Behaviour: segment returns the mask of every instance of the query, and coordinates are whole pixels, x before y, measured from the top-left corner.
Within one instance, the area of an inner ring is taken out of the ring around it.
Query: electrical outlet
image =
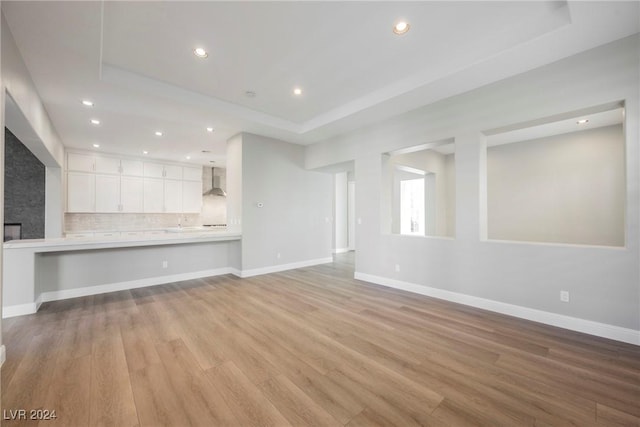
[[[569,302],[570,300],[570,295],[568,291],[560,291],[560,300],[563,302]]]
[[[164,269],[168,268],[168,260],[167,262],[166,260],[162,262],[162,268]]]
[[[395,270],[396,272],[400,272],[400,266],[399,264],[395,264]]]
[[[280,259],[281,257],[281,253],[278,252],[277,255],[277,259]]]

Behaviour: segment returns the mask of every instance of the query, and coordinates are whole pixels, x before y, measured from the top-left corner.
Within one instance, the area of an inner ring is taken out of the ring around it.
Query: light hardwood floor
[[[224,426],[346,425],[351,426],[429,425],[442,426],[484,425],[491,426],[640,425],[640,348],[353,280],[352,254],[344,254],[331,264],[245,279],[222,276],[44,304],[38,314],[3,320],[7,359],[2,369],[2,418],[10,418],[10,409],[56,409],[57,420],[39,422],[44,426]],[[37,423],[4,419],[5,427]]]

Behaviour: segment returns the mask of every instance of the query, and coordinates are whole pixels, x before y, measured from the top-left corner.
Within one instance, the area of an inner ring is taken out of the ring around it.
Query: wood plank
[[[283,375],[278,375],[261,384],[260,389],[274,405],[289,421],[293,425],[318,426],[333,426],[344,425],[339,422],[287,378]]]
[[[242,426],[291,426],[289,422],[260,391],[232,362],[227,362],[219,366],[212,368],[206,371],[206,375],[214,387],[219,390],[227,404]]]
[[[121,338],[118,334],[114,336],[109,336],[94,343],[92,351],[92,359],[90,400],[91,404],[90,411],[90,426],[137,426],[139,422],[134,401],[127,363]]]
[[[2,409],[9,411],[40,409],[44,409],[47,402],[50,387],[53,383],[53,375],[57,361],[59,344],[62,339],[62,332],[57,333],[36,335],[30,342],[26,353],[8,384],[3,384]],[[3,425],[15,426],[32,425],[38,424],[27,419],[4,420]]]
[[[599,425],[614,426],[627,426],[640,427],[640,417],[635,416],[599,403],[597,405],[597,421]]]
[[[90,422],[90,390],[91,364],[92,355],[88,354],[82,357],[73,359],[65,358],[58,361],[53,373],[52,386],[50,386],[46,403],[42,408],[51,411],[55,410],[56,419],[51,420],[41,420],[38,425],[47,426],[76,426],[81,427],[88,426]]]
[[[162,364],[152,364],[136,371],[131,374],[131,384],[133,392],[135,398],[136,408],[140,421],[140,426],[176,426],[188,424],[188,413],[182,404],[178,396],[172,386],[165,368]]]
[[[238,421],[233,414],[217,389],[206,379],[205,374],[182,340],[175,340],[170,342],[157,344],[157,349],[167,374],[173,397],[181,403],[182,407],[186,409],[184,413],[186,418],[181,422],[195,426],[231,426],[238,425]]]

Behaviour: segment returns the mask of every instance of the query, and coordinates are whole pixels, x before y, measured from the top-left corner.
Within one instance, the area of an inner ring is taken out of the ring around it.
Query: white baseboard
[[[2,318],[8,318],[25,315],[32,314],[37,312],[38,306],[36,302],[32,302],[34,303],[30,303],[8,306],[3,306],[2,311]]]
[[[294,269],[306,267],[333,262],[332,256],[327,258],[322,258],[292,263],[271,266],[247,270],[238,271],[236,270],[240,274],[239,277],[244,278],[260,275],[279,272]]]
[[[351,249],[347,248],[336,248],[331,251],[335,254],[345,253],[349,251]]]
[[[238,269],[231,267],[229,269],[229,273],[234,275],[240,278],[242,277],[242,271]]]
[[[3,365],[6,359],[6,349],[4,345],[1,345],[0,348],[0,367]]]
[[[46,292],[41,293],[34,303],[30,303],[3,307],[2,317],[6,318],[36,313],[42,303],[47,302],[112,292],[145,287],[188,280],[227,274],[234,274],[233,268],[225,267],[224,268],[214,269],[149,278],[123,282],[79,288]]]
[[[220,275],[229,274],[242,278],[306,267],[321,264],[333,262],[333,258],[329,257],[292,263],[247,270],[240,270],[230,267],[156,277],[115,283],[63,290],[44,292],[39,295],[34,303],[30,303],[3,307],[2,317],[6,318],[36,313],[42,303],[105,293],[139,288]]]
[[[636,345],[640,345],[640,331],[602,323],[515,305],[468,295],[394,279],[357,272],[353,275],[356,279],[389,287],[475,307],[566,329]]]
[[[149,278],[103,285],[72,289],[55,291],[45,292],[40,295],[42,302],[46,302],[99,294],[118,291],[133,289],[189,280],[232,273],[229,267],[224,268],[214,269]]]

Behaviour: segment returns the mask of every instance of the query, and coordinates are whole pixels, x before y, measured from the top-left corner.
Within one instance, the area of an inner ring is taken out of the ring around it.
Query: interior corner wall
[[[446,226],[445,235],[449,237],[455,237],[455,215],[456,209],[455,200],[456,196],[455,173],[455,154],[453,153],[445,156],[445,176],[446,186],[445,190],[446,198]]]
[[[64,198],[62,168],[50,167],[46,167],[45,174],[46,174],[45,183],[45,238],[58,238],[63,236],[63,227],[64,219],[63,215],[64,209],[63,202]]]
[[[356,275],[361,278],[422,293],[465,301],[483,302],[487,308],[510,307],[510,313],[526,317],[533,313],[542,321],[550,319],[569,319],[563,325],[578,322],[593,333],[600,327],[621,332],[639,344],[640,318],[640,110],[640,35],[637,34],[562,60],[420,108],[331,139],[307,147],[305,164],[312,169],[354,160],[358,184],[356,207],[361,223],[355,227],[358,246],[355,258]],[[626,111],[626,244],[625,248],[532,243],[487,241],[482,236],[486,226],[486,139],[482,132],[595,106],[609,104],[624,100]],[[448,239],[395,235],[381,231],[381,208],[382,154],[446,138],[455,138],[456,239]],[[571,303],[560,302],[560,289],[571,292]]]
[[[31,128],[10,129],[47,167],[62,167],[64,163],[64,147],[57,134],[51,122],[17,46],[5,18],[2,13],[2,26],[1,30],[3,89],[10,94],[11,98],[27,121]]]
[[[336,251],[342,251],[348,249],[348,213],[347,209],[348,201],[347,187],[348,185],[348,172],[342,172],[334,174],[334,236],[333,249]]]
[[[242,133],[242,267],[243,271],[283,265],[309,262],[331,258],[332,233],[333,185],[332,175],[328,173],[309,171],[304,168],[304,147],[265,137]]]
[[[242,218],[243,212],[242,207],[243,193],[242,189],[243,181],[243,162],[242,157],[243,147],[241,134],[237,134],[227,141],[226,176],[226,190],[227,194],[226,198],[227,208],[227,229],[230,231],[242,231]],[[230,267],[234,268],[239,271],[242,270],[242,263],[241,242],[236,245],[229,245],[230,251],[229,257]]]

